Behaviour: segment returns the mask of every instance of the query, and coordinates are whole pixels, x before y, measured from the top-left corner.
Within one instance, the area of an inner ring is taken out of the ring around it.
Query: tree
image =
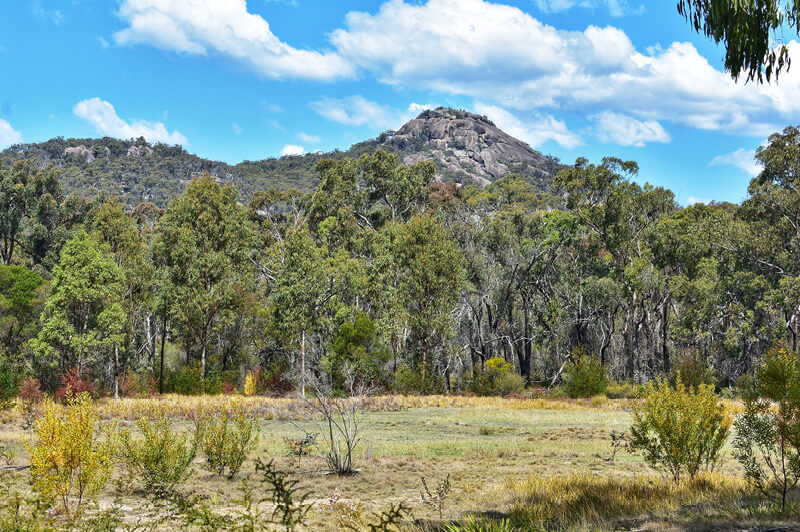
[[[271,283],[270,301],[272,305],[275,325],[287,338],[289,342],[299,347],[300,355],[300,378],[301,392],[305,397],[307,361],[307,337],[317,327],[323,313],[323,308],[339,290],[336,280],[331,273],[326,248],[318,246],[305,226],[301,226],[297,229],[289,231],[281,243],[273,249],[273,261],[269,275]]]
[[[394,260],[399,272],[398,298],[413,341],[417,350],[419,363],[424,383],[426,370],[434,351],[442,346],[452,333],[452,313],[456,306],[464,278],[463,259],[461,253],[450,238],[446,229],[429,216],[420,214],[410,219],[407,224],[399,226],[389,225],[389,231],[398,231],[393,244]]]
[[[152,310],[152,292],[154,272],[145,241],[133,218],[126,213],[117,199],[113,198],[100,207],[94,217],[94,227],[102,242],[108,245],[113,258],[123,277],[123,302],[127,319],[125,325],[125,343],[127,358],[130,358],[130,345],[136,333],[135,328],[138,321],[147,334],[143,346],[150,351],[151,357],[155,355],[155,337],[154,314]],[[119,345],[114,345],[114,390],[115,398],[119,395],[119,376],[120,372]]]
[[[171,306],[173,316],[199,344],[201,355],[201,376],[205,378],[207,366],[207,351],[213,328],[229,321],[244,304],[250,292],[254,277],[250,258],[253,233],[244,209],[237,204],[235,190],[229,186],[221,187],[212,177],[206,176],[192,181],[183,195],[172,202],[158,224],[154,248],[167,270],[169,298],[174,302]]]
[[[788,493],[800,483],[800,355],[785,349],[774,349],[767,356],[764,364],[758,369],[754,389],[748,390],[744,412],[735,422],[736,436],[734,441],[735,455],[744,468],[748,480],[771,500],[778,503],[785,509]]]
[[[370,189],[370,200],[379,201],[386,206],[389,220],[406,219],[420,207],[424,196],[423,192],[432,181],[436,172],[435,164],[429,160],[410,165],[401,164],[400,158],[397,154],[384,151],[379,149],[372,154],[363,155],[359,161],[363,172],[364,180]]]
[[[783,38],[783,29],[788,26],[795,34],[800,30],[800,4],[791,0],[747,0],[741,1],[719,0],[678,0],[678,11],[695,30],[725,47],[725,68],[736,80],[744,73],[748,80],[769,81],[773,77],[777,78],[784,68],[788,69],[790,65],[789,49]]]
[[[23,362],[20,351],[24,343],[38,334],[38,326],[39,316],[44,306],[44,291],[42,287],[44,283],[42,277],[25,267],[14,265],[10,266],[0,265],[0,362],[8,363],[19,369]]]
[[[123,304],[124,290],[123,275],[111,256],[108,246],[100,242],[97,236],[80,231],[62,249],[58,266],[54,270],[50,293],[46,301],[42,319],[42,328],[36,340],[32,340],[32,346],[42,361],[51,367],[58,367],[62,373],[75,366],[80,374],[87,365],[101,361],[121,340],[126,317]]]
[[[0,257],[5,265],[10,264],[17,246],[23,248],[31,257],[36,253],[26,238],[40,231],[37,226],[48,222],[48,212],[52,210],[53,204],[57,206],[61,199],[61,190],[56,171],[51,167],[44,170],[37,170],[32,163],[19,161],[9,170],[0,170]]]

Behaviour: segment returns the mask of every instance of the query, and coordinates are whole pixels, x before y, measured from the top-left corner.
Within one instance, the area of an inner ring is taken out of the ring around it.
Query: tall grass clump
[[[193,473],[191,466],[197,454],[198,444],[196,437],[186,434],[180,434],[173,431],[167,418],[162,416],[152,418],[142,417],[137,422],[137,426],[142,435],[142,439],[135,439],[128,429],[122,433],[120,454],[124,465],[129,473],[140,481],[144,489],[159,497],[166,497],[172,494],[177,487],[189,479]]]
[[[524,530],[533,529],[566,530],[578,528],[599,529],[614,528],[614,523],[646,514],[666,513],[702,503],[713,503],[722,507],[735,508],[746,491],[746,484],[738,479],[714,474],[707,474],[675,483],[662,477],[650,477],[620,478],[601,476],[591,473],[574,473],[555,477],[533,477],[521,482],[513,482],[508,489],[511,506],[510,518],[513,524]]]
[[[632,450],[641,452],[652,467],[665,469],[677,484],[686,474],[693,479],[701,470],[714,468],[730,428],[731,420],[719,403],[712,387],[703,384],[691,389],[687,388],[678,376],[674,386],[664,379],[656,383],[650,383],[645,390],[643,401],[634,407],[630,438],[630,446]]]
[[[26,445],[30,458],[30,469],[33,486],[43,497],[60,505],[67,517],[80,513],[83,501],[103,488],[111,475],[116,453],[116,439],[113,431],[107,431],[102,441],[97,430],[98,417],[93,408],[91,399],[86,392],[76,396],[68,396],[65,412],[57,405],[51,402],[44,403],[43,416],[34,422],[33,427],[36,437],[36,443]]]
[[[754,386],[746,392],[745,412],[736,420],[734,444],[736,457],[745,469],[746,476],[752,485],[769,499],[785,510],[788,496],[800,480],[800,358],[795,352],[780,348],[769,352],[763,365],[758,369]]]

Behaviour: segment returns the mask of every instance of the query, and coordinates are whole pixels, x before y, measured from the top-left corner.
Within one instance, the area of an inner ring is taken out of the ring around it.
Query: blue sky
[[[581,155],[595,161],[608,154],[640,162],[641,180],[671,188],[683,204],[698,200],[742,201],[755,168],[751,153],[772,133],[800,119],[800,69],[792,69],[777,85],[735,84],[722,70],[721,50],[692,32],[677,13],[674,1],[600,0],[378,0],[374,1],[280,0],[4,0],[0,26],[0,147],[19,142],[39,142],[53,137],[144,136],[149,140],[183,144],[192,153],[233,163],[304,151],[342,149],[402,124],[427,106],[446,105],[485,114],[508,132],[569,163]]]

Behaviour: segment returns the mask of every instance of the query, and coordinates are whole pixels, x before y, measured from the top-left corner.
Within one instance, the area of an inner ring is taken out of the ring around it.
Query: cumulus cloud
[[[437,106],[413,103],[406,109],[399,109],[368,100],[359,94],[345,98],[330,98],[326,97],[311,103],[310,107],[319,115],[331,121],[346,125],[357,126],[367,126],[380,128],[393,129],[399,128],[403,123],[413,118],[426,109],[432,108]]]
[[[753,177],[759,174],[763,168],[761,164],[755,160],[755,150],[750,150],[742,148],[733,152],[725,154],[719,155],[713,158],[709,164],[711,166],[733,166],[740,169],[748,175]]]
[[[279,40],[262,16],[248,12],[245,0],[123,0],[118,13],[127,26],[114,36],[118,45],[144,44],[179,53],[217,55],[241,62],[263,77],[329,81],[367,76],[389,85],[472,98],[510,111],[571,112],[587,116],[607,112],[623,114],[644,124],[672,122],[698,129],[763,137],[800,116],[800,68],[783,74],[780,85],[736,84],[728,74],[712,65],[690,42],[675,42],[663,48],[637,49],[625,32],[617,28],[590,25],[582,31],[566,31],[544,23],[519,8],[484,0],[385,0],[375,12],[348,12],[341,27],[328,34],[329,49],[301,50]],[[316,101],[315,109],[327,118],[351,125],[379,123],[388,128],[397,124],[398,111],[352,99]],[[537,0],[546,10],[563,10],[575,6],[604,6],[614,13],[632,9],[625,0]],[[793,42],[789,45],[792,57],[800,55],[800,44]]]
[[[713,67],[691,43],[673,43],[665,49],[637,50],[624,32],[616,28],[589,26],[583,31],[563,31],[543,23],[519,9],[482,0],[431,0],[422,4],[388,0],[375,14],[352,12],[347,15],[344,28],[334,31],[330,38],[339,53],[386,83],[467,96],[517,110],[549,108],[590,114],[608,110],[644,120],[668,120],[696,128],[760,136],[784,122],[789,113],[800,111],[800,72],[790,71],[779,85],[764,86],[737,84],[724,72]],[[792,42],[793,55],[800,53],[800,45]]]
[[[688,205],[701,204],[707,204],[711,202],[707,199],[691,196],[687,199],[687,203]]]
[[[168,132],[163,122],[150,122],[136,119],[127,121],[118,116],[112,104],[99,98],[92,98],[80,102],[74,107],[73,111],[76,116],[92,124],[100,134],[122,139],[127,139],[143,137],[150,142],[161,142],[169,144],[179,144],[184,145],[188,144],[186,137],[177,131]]]
[[[613,143],[623,146],[631,146],[642,147],[651,142],[669,143],[672,139],[659,122],[654,120],[641,121],[623,114],[608,111],[589,117],[595,122],[594,133],[602,143]]]
[[[233,59],[247,65],[261,76],[274,79],[295,78],[330,80],[351,77],[354,73],[347,61],[334,52],[304,50],[295,48],[283,42],[273,34],[267,21],[258,15],[248,12],[245,0],[123,0],[117,14],[128,26],[114,35],[115,41],[121,45],[145,44],[165,50],[194,55],[215,54]]]
[[[13,128],[10,123],[0,118],[0,149],[2,149],[12,145],[22,143],[23,139],[21,133]]]
[[[297,136],[302,142],[314,144],[319,143],[321,139],[319,136],[307,134],[303,132],[299,132]]]
[[[301,146],[297,145],[287,144],[282,148],[281,156],[294,156],[301,155],[305,153],[305,149]]]
[[[526,142],[533,147],[539,147],[546,142],[551,140],[566,148],[573,148],[582,144],[581,138],[569,130],[564,122],[560,121],[549,115],[535,115],[533,120],[521,120],[505,109],[493,105],[477,102],[475,106],[475,111],[480,114],[485,115],[501,129],[512,136]]]

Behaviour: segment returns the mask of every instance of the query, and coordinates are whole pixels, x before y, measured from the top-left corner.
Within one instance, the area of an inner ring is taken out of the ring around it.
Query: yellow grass
[[[608,526],[623,519],[628,519],[648,515],[664,515],[679,509],[683,512],[702,504],[706,513],[711,506],[723,513],[737,507],[737,502],[749,493],[744,478],[725,475],[710,474],[676,484],[662,476],[636,476],[632,477],[600,476],[584,472],[576,472],[555,477],[532,477],[524,481],[508,483],[507,490],[514,522],[547,529],[563,529]]]

